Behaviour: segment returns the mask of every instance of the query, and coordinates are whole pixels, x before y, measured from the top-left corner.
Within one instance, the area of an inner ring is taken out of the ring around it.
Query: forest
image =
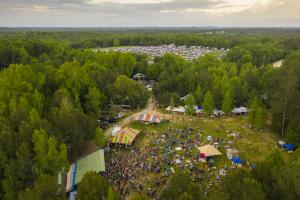
[[[90,140],[97,138],[102,144],[105,137],[97,122],[102,116],[102,111],[109,110],[113,104],[126,104],[134,108],[143,108],[151,95],[155,96],[160,106],[183,105],[179,98],[189,95],[186,105],[201,105],[208,114],[212,113],[214,108],[222,109],[228,116],[234,107],[245,106],[250,108],[249,123],[257,130],[271,129],[275,136],[295,145],[300,146],[300,39],[298,30],[282,30],[278,31],[229,29],[222,32],[214,30],[123,30],[18,30],[0,29],[0,184],[0,199],[10,200],[43,199],[66,199],[66,195],[57,193],[57,173],[69,167],[69,163],[84,153]],[[253,170],[239,169],[222,179],[221,184],[208,194],[201,193],[201,186],[194,184],[185,174],[175,174],[170,183],[159,199],[300,199],[299,179],[300,151],[296,151],[288,160],[281,151],[277,150],[271,154]],[[114,52],[94,52],[92,48],[120,46],[130,46],[161,45],[170,44],[191,46],[195,45],[230,49],[225,57],[221,59],[211,53],[189,62],[176,54],[168,54],[155,58],[153,63],[149,63],[149,58],[145,55]],[[119,199],[117,195],[103,177],[90,173],[85,178],[95,181],[95,185],[99,184],[98,197],[90,196],[91,199]],[[130,78],[138,72],[155,81],[152,94],[141,84]],[[84,180],[79,191],[78,199],[89,199],[85,194],[90,193],[84,189],[90,184],[89,180]],[[284,59],[282,67],[275,69],[271,63]],[[135,199],[148,199],[142,196]],[[215,31],[211,34],[205,34],[209,31]]]

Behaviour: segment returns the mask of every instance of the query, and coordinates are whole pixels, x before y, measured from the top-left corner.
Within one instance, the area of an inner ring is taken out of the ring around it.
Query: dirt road
[[[154,98],[155,97],[150,97],[152,98],[149,98],[147,105],[145,109],[139,112],[137,112],[129,116],[117,123],[113,126],[109,128],[105,131],[105,135],[108,137],[112,135],[111,134],[114,128],[118,127],[122,127],[132,122],[142,113],[158,113],[157,110],[156,102]]]

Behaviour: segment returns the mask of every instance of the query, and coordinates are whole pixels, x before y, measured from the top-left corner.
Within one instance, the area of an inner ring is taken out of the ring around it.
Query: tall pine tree
[[[222,110],[227,114],[231,113],[232,109],[232,103],[233,105],[232,100],[233,102],[232,97],[232,95],[230,91],[227,91],[225,95],[225,97],[222,104]]]
[[[203,109],[207,114],[208,115],[210,116],[212,113],[215,106],[214,99],[210,91],[207,91],[205,95],[203,105],[202,104],[203,108]]]

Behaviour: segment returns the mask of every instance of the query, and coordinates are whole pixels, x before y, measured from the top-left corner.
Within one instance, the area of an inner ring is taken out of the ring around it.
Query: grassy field
[[[161,149],[160,153],[165,152],[165,147],[161,144],[155,144],[164,135],[170,134],[168,130],[170,128],[176,129],[193,128],[192,134],[185,138],[181,138],[178,136],[171,136],[181,142],[193,140],[199,135],[201,139],[201,144],[206,144],[211,143],[205,139],[210,136],[219,140],[219,150],[224,155],[216,157],[215,168],[207,168],[205,163],[196,162],[196,167],[208,173],[201,174],[201,184],[208,187],[208,185],[216,180],[216,174],[217,170],[226,167],[224,166],[231,167],[231,161],[226,157],[226,153],[224,147],[228,145],[228,141],[234,142],[231,146],[236,148],[240,153],[240,157],[244,160],[249,162],[249,164],[256,163],[263,160],[276,146],[276,137],[268,129],[262,132],[249,128],[246,117],[236,117],[238,118],[224,117],[211,120],[206,118],[179,116],[173,115],[172,119],[168,122],[165,122],[161,124],[142,124],[135,122],[128,124],[128,126],[143,131],[137,138],[133,145],[142,152],[147,153],[145,147],[152,146],[156,146]],[[190,160],[194,163],[197,158],[198,151],[195,147],[188,152],[184,151],[176,152],[170,155],[170,160],[174,160],[176,156],[182,156],[184,164]],[[153,188],[156,180],[164,177],[164,170],[161,174],[150,173],[145,177],[141,177],[141,180],[146,188]],[[228,136],[229,132],[241,135],[238,139],[229,138]],[[180,170],[179,166],[175,164],[172,164],[172,168],[176,171]],[[162,169],[169,168],[166,164],[162,163]],[[159,194],[164,187],[160,187],[156,189]],[[149,155],[149,162],[155,163]],[[124,153],[129,153],[131,152],[123,148]],[[129,198],[136,192],[132,191],[131,190]],[[179,145],[177,144],[172,146],[172,149]],[[185,168],[185,169],[189,174],[189,169]],[[170,179],[167,176],[167,181]]]
[[[213,120],[209,120],[205,118],[193,117],[187,117],[179,116],[176,121],[176,117],[169,123],[165,123],[158,125],[153,124],[148,125],[136,123],[129,124],[130,127],[145,131],[146,132],[153,132],[157,134],[162,134],[167,132],[169,127],[181,129],[185,127],[190,127],[195,128],[196,132],[201,133],[203,139],[207,137],[207,136],[218,137],[221,141],[226,142],[231,139],[227,137],[230,131],[237,133],[240,133],[241,139],[231,140],[234,142],[232,146],[236,148],[240,151],[240,155],[244,160],[248,160],[250,162],[259,162],[275,148],[276,144],[276,139],[274,135],[268,129],[262,132],[252,129],[248,127],[247,118],[243,117],[239,117],[235,118],[227,117],[222,118]],[[147,135],[143,134],[138,137],[134,145],[139,147],[143,147],[151,142],[151,137],[147,137]],[[225,153],[222,148],[218,149],[223,153]]]

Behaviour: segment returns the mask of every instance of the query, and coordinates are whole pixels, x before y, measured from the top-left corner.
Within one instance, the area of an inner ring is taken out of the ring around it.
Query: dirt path
[[[105,135],[108,137],[112,135],[111,134],[114,128],[118,127],[122,127],[132,122],[142,113],[154,113],[161,114],[157,111],[156,102],[154,98],[155,97],[150,97],[152,98],[149,98],[147,105],[145,109],[139,112],[137,112],[129,116],[117,123],[113,126],[109,128],[105,131]]]
[[[106,137],[110,137],[112,133],[112,130],[117,127],[122,127],[132,122],[142,113],[155,113],[160,115],[164,117],[165,118],[169,119],[171,117],[160,113],[157,111],[156,102],[153,96],[150,98],[149,99],[146,107],[144,110],[134,113],[117,123],[113,126],[107,129],[105,132]],[[87,149],[82,155],[82,156],[87,155],[95,151],[100,148],[95,144],[94,138],[93,140],[88,141],[87,144],[88,148]]]

